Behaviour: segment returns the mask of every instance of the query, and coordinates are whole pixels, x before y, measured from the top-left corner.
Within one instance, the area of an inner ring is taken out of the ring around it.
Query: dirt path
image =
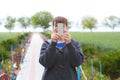
[[[42,67],[39,63],[40,49],[43,42],[41,39],[39,34],[37,33],[33,33],[30,45],[28,48],[24,61],[24,62],[21,66],[21,70],[18,75],[16,80],[41,80],[41,79],[43,72],[44,69],[43,66]]]

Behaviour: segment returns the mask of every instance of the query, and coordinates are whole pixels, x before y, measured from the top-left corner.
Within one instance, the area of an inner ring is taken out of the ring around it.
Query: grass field
[[[95,73],[94,78],[93,80],[99,80],[100,75],[98,74],[100,74],[99,70],[99,66],[97,61],[98,60],[102,59],[98,56],[104,56],[106,53],[107,57],[104,59],[108,59],[109,61],[107,53],[111,54],[111,55],[115,55],[111,53],[113,53],[114,52],[118,50],[120,50],[119,47],[120,49],[120,32],[71,32],[72,38],[79,41],[81,45],[82,44],[85,43],[87,44],[83,47],[81,48],[83,48],[88,45],[89,46],[89,44],[94,44],[93,46],[96,45],[97,45],[96,47],[100,46],[100,48],[101,46],[103,51],[99,51],[98,52],[99,48],[95,48],[95,50],[92,46],[93,45],[90,45],[91,47],[92,48],[87,47],[88,49],[86,50],[89,50],[88,53],[84,52],[87,54],[87,62],[82,66],[85,73],[88,79],[90,77],[92,73],[91,73],[90,69],[91,71],[91,66],[92,66],[90,61],[93,60],[94,60],[94,66],[95,70],[94,68],[95,72],[93,73]],[[117,70],[120,70],[115,66],[120,66],[117,64],[117,60],[119,60],[119,56],[117,59],[117,57],[115,57],[120,55],[116,55],[112,57],[111,56],[109,57],[111,61],[110,61],[111,63],[109,64],[110,66],[111,67],[106,69],[109,70],[108,73],[111,74],[112,72],[112,68],[114,69],[113,72],[116,72],[117,74]],[[110,80],[109,77],[114,75],[112,74],[113,75],[107,76],[104,74],[102,74],[102,79],[105,80]],[[102,68],[104,73],[105,73],[104,70],[106,70],[105,65],[108,61],[104,62],[104,60],[102,60]],[[95,57],[90,58],[92,57],[89,58],[89,56],[92,54],[88,55],[90,51],[92,53],[96,53],[98,54],[93,54],[91,55]],[[110,49],[113,50],[113,52],[111,51],[110,50]],[[95,65],[98,65],[98,66],[95,67]],[[91,50],[89,49],[93,49],[93,51]],[[116,50],[114,51],[114,49],[118,49]],[[95,63],[96,60],[97,63]],[[106,48],[108,49],[103,49]],[[120,79],[115,79],[118,80]],[[94,52],[95,51],[97,52]],[[108,52],[109,51],[111,52]]]
[[[99,44],[103,46],[107,46],[116,48],[120,48],[120,32],[72,32],[71,35],[72,33],[72,38],[77,40],[81,43],[84,43],[82,42],[87,43],[92,43]]]
[[[16,37],[19,35],[20,35],[20,33],[16,33],[12,32],[10,33],[4,32],[0,32],[0,43],[5,40]]]
[[[81,43],[92,43],[99,44],[103,46],[107,46],[116,48],[120,48],[120,32],[71,32],[72,36],[72,38],[77,40]],[[17,36],[21,34],[19,33],[5,33],[1,32],[0,35],[0,43],[4,40],[6,40]]]

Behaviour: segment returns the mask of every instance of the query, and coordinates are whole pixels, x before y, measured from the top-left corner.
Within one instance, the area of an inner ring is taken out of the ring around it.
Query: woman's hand
[[[57,41],[61,40],[61,35],[57,33],[57,28],[55,28],[54,27],[53,32],[51,36],[52,41],[55,42],[59,42]]]
[[[71,43],[71,37],[70,33],[66,30],[64,30],[65,34],[64,32],[63,37],[66,43],[67,44]]]
[[[51,38],[53,42],[59,42],[57,41],[61,39],[61,36],[57,33],[52,33]]]

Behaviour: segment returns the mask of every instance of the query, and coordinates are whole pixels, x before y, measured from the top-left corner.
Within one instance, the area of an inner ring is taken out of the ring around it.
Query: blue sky
[[[100,22],[106,17],[111,16],[109,15],[114,15],[120,17],[120,9],[119,0],[0,0],[0,18],[4,18],[8,16],[18,17],[27,16],[31,16],[35,14],[36,12],[43,11],[48,11],[52,13],[54,17],[57,16],[64,16],[73,21],[79,21],[85,16],[92,16],[98,19],[99,23]]]

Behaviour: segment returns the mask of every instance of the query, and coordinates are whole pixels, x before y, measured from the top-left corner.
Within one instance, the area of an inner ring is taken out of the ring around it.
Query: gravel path
[[[21,69],[18,75],[16,80],[41,80],[41,79],[43,72],[44,69],[42,65],[39,64],[40,49],[43,42],[42,39],[41,39],[39,34],[37,33],[33,33],[30,45],[28,48],[26,55],[24,59],[24,63],[22,64],[21,65]]]

